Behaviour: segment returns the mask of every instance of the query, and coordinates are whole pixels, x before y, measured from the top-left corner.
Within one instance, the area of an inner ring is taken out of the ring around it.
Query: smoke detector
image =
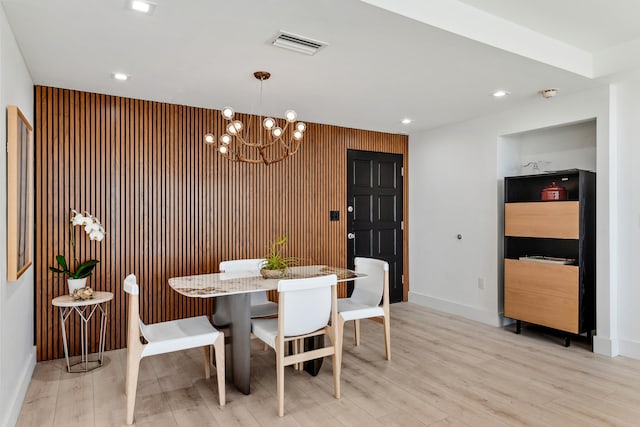
[[[553,88],[547,88],[549,89],[544,89],[539,92],[544,98],[551,98],[555,96],[557,94],[558,90],[559,89]]]

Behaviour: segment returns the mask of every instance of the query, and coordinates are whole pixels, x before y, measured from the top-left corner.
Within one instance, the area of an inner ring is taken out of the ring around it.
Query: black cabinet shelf
[[[505,203],[524,202],[536,202],[541,201],[541,190],[555,182],[567,190],[567,200],[572,201],[576,201],[580,200],[580,189],[585,187],[580,185],[580,172],[592,173],[575,169],[542,174],[512,177],[505,178]]]
[[[591,333],[595,328],[595,207],[595,191],[596,175],[592,172],[576,169],[535,175],[510,177],[505,178],[505,235],[504,239],[505,297],[504,305],[505,315],[518,321],[517,331],[521,321],[545,326],[572,334]],[[541,201],[541,191],[553,182],[567,190],[567,201]],[[550,257],[574,260],[571,265],[559,265],[525,259],[521,257]]]

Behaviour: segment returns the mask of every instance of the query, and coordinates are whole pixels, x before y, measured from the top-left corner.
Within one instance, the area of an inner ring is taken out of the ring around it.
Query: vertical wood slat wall
[[[102,242],[91,242],[77,226],[77,257],[82,261],[92,258],[100,261],[88,284],[96,290],[114,292],[114,299],[110,305],[106,350],[126,347],[126,302],[121,284],[128,273],[135,273],[141,286],[141,318],[149,323],[212,313],[214,300],[182,297],[168,287],[169,277],[215,272],[221,260],[264,256],[268,242],[283,234],[289,235],[286,254],[302,258],[305,263],[319,263],[340,266],[346,266],[346,149],[355,149],[403,154],[405,171],[404,190],[405,238],[408,232],[407,209],[407,136],[359,130],[309,123],[300,151],[289,159],[269,166],[228,162],[203,142],[204,133],[219,135],[224,123],[219,111],[48,87],[35,86],[36,233],[35,248],[36,287],[35,298],[37,356],[39,361],[63,357],[59,314],[51,305],[52,298],[67,293],[66,279],[51,275],[48,269],[57,254],[70,255],[68,224],[71,208],[88,212],[100,219],[108,234]],[[80,354],[79,324],[72,315],[70,325],[70,354]],[[90,352],[96,352],[99,323],[91,321]],[[329,222],[329,210],[341,210],[341,221]],[[404,241],[405,278],[408,271],[408,241]]]

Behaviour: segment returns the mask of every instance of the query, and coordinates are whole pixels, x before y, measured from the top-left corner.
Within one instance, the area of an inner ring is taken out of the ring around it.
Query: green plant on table
[[[96,265],[100,261],[91,259],[81,263],[76,256],[76,251],[75,226],[83,226],[85,232],[89,237],[90,240],[102,241],[106,233],[99,220],[86,212],[82,214],[72,209],[72,215],[69,224],[69,239],[72,252],[72,256],[71,261],[73,264],[68,263],[64,255],[56,255],[55,258],[59,267],[50,266],[49,269],[54,273],[68,276],[69,279],[80,279],[88,277],[91,275]]]
[[[282,253],[283,247],[287,242],[287,235],[280,237],[270,244],[268,253],[265,257],[265,261],[262,265],[261,268],[269,270],[278,270],[284,272],[289,267],[295,264],[299,259],[292,257],[285,257]]]

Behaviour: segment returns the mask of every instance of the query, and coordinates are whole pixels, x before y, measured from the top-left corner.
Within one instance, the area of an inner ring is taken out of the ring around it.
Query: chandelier
[[[263,163],[267,165],[281,161],[297,152],[306,127],[305,123],[297,121],[297,113],[292,110],[287,110],[284,114],[285,122],[282,128],[273,117],[251,116],[246,125],[241,121],[234,118],[234,110],[230,107],[225,107],[222,111],[222,117],[229,122],[225,127],[225,132],[219,137],[216,145],[218,152],[231,161],[250,163]],[[270,73],[265,71],[256,71],[253,76],[260,81],[260,106],[262,103],[262,86],[264,81],[270,78]],[[205,142],[209,145],[214,145],[217,141],[212,133],[206,133]],[[252,124],[254,129],[252,133]]]

